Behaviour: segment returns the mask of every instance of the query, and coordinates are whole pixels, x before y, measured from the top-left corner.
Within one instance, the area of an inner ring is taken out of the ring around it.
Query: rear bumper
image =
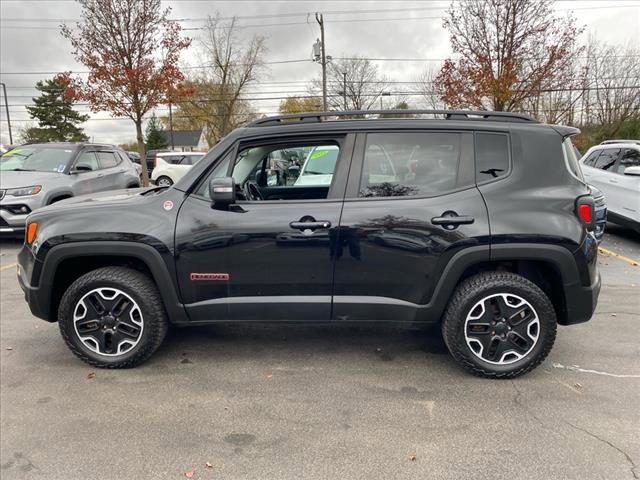
[[[594,280],[591,285],[586,287],[579,284],[565,286],[566,316],[562,324],[567,325],[582,323],[591,319],[596,308],[601,287],[601,277],[599,271],[596,271]]]

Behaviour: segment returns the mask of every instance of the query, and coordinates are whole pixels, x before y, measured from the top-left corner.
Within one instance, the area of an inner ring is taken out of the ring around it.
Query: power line
[[[392,62],[441,62],[447,60],[446,58],[406,58],[368,57],[363,56],[361,57],[333,57],[333,60],[343,60],[347,61],[360,60]],[[611,58],[615,59],[622,58],[639,58],[640,54],[626,54],[622,55],[602,55],[580,56],[575,57],[576,59]],[[0,76],[3,75],[49,75],[61,73],[63,70],[57,71],[42,71],[20,72],[0,72]],[[267,65],[299,63],[311,62],[309,59],[289,59],[287,60],[281,60],[262,62],[262,64]],[[181,70],[192,70],[213,68],[211,65],[198,65],[182,67]],[[89,71],[73,71],[70,73],[81,74],[88,74]],[[238,66],[244,65],[242,64],[235,64]]]
[[[557,92],[578,92],[640,89],[640,85],[630,85],[632,86],[594,87],[574,87],[552,88],[543,89],[539,90],[540,93]],[[202,103],[225,103],[224,96],[209,96],[189,100]],[[288,96],[275,96],[273,97],[263,97],[259,98],[243,97],[237,99],[245,101],[287,100]],[[392,96],[424,96],[426,92],[406,91],[387,92]],[[306,94],[308,95],[299,95],[298,98],[320,99],[323,95]],[[35,105],[32,103],[25,103],[21,104],[8,104],[9,107],[25,107]],[[361,94],[360,97],[379,97],[380,93],[372,93],[370,94]],[[90,106],[90,103],[74,103],[73,106]],[[328,94],[327,97],[337,98],[343,96],[339,94]],[[131,102],[123,102],[123,105],[131,105]],[[59,105],[64,105],[61,101]]]
[[[450,7],[446,5],[444,6],[417,7],[382,9],[371,9],[365,10],[359,9],[323,11],[324,15],[363,14],[409,12],[441,10],[446,10]],[[246,20],[276,18],[285,18],[306,17],[312,14],[312,12],[296,12],[254,15],[240,15],[224,17],[218,17],[218,19],[223,21],[234,20]],[[9,17],[0,19],[3,22],[39,22],[52,23],[79,22],[81,18],[43,18],[33,17],[27,18]],[[554,10],[561,11],[588,10],[606,9],[635,8],[640,7],[640,4],[624,4],[620,5],[592,6],[560,8]],[[208,21],[210,17],[200,17],[196,18],[173,18],[169,20],[180,23]]]

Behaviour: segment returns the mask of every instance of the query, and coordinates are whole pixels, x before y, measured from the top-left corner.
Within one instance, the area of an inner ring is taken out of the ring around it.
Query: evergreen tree
[[[51,141],[88,141],[83,129],[77,126],[88,119],[89,115],[83,115],[73,109],[71,101],[64,96],[65,85],[55,78],[37,82],[36,89],[42,93],[39,97],[33,97],[33,106],[26,107],[32,119],[37,120],[39,127],[29,128],[28,137],[34,140],[46,142]]]
[[[161,129],[161,125],[154,112],[151,117],[147,126],[146,131],[146,150],[157,150],[164,149],[168,146],[168,142],[166,137]]]

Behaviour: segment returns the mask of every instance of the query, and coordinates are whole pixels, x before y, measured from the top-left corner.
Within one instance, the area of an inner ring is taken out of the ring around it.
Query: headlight
[[[34,195],[38,194],[42,189],[41,185],[36,185],[34,186],[25,187],[10,189],[6,189],[6,195],[14,196],[16,197]]]

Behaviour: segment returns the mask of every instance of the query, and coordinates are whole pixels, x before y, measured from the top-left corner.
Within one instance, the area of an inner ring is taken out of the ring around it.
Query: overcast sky
[[[305,92],[304,82],[319,76],[320,66],[310,61],[311,47],[320,32],[311,12],[322,11],[325,17],[327,54],[335,56],[363,55],[370,58],[395,59],[441,59],[451,55],[447,32],[442,29],[442,15],[449,1],[313,1],[193,1],[181,0],[162,2],[172,8],[172,18],[180,19],[186,35],[194,38],[193,45],[183,57],[183,65],[198,65],[197,44],[198,28],[204,24],[203,19],[218,12],[225,17],[237,15],[239,25],[247,25],[240,32],[249,39],[255,34],[266,37],[269,50],[267,61],[310,60],[293,63],[272,64],[258,85],[250,87],[250,92],[279,92],[256,94],[251,97],[272,97]],[[63,21],[71,22],[79,17],[79,6],[73,1],[0,0],[0,81],[6,83],[14,140],[29,117],[23,105],[30,103],[35,92],[33,85],[39,80],[50,77],[56,72],[86,70],[72,59],[69,42],[60,36],[58,26]],[[590,35],[610,44],[638,44],[640,36],[640,0],[614,0],[610,1],[557,1],[555,5],[559,15],[567,15],[571,9],[579,23],[587,26],[583,41]],[[93,115],[84,125],[86,133],[96,142],[122,143],[134,140],[135,134],[133,123],[127,119],[110,119],[106,112]],[[429,65],[438,61],[376,61],[381,72],[391,79],[401,81],[412,81]],[[276,113],[280,100],[266,99],[253,103],[258,110],[265,113]],[[1,143],[9,142],[3,99],[0,115]],[[406,91],[410,86],[394,85],[394,92]],[[158,115],[167,114],[164,108],[158,108]],[[247,18],[257,15],[262,18]]]

